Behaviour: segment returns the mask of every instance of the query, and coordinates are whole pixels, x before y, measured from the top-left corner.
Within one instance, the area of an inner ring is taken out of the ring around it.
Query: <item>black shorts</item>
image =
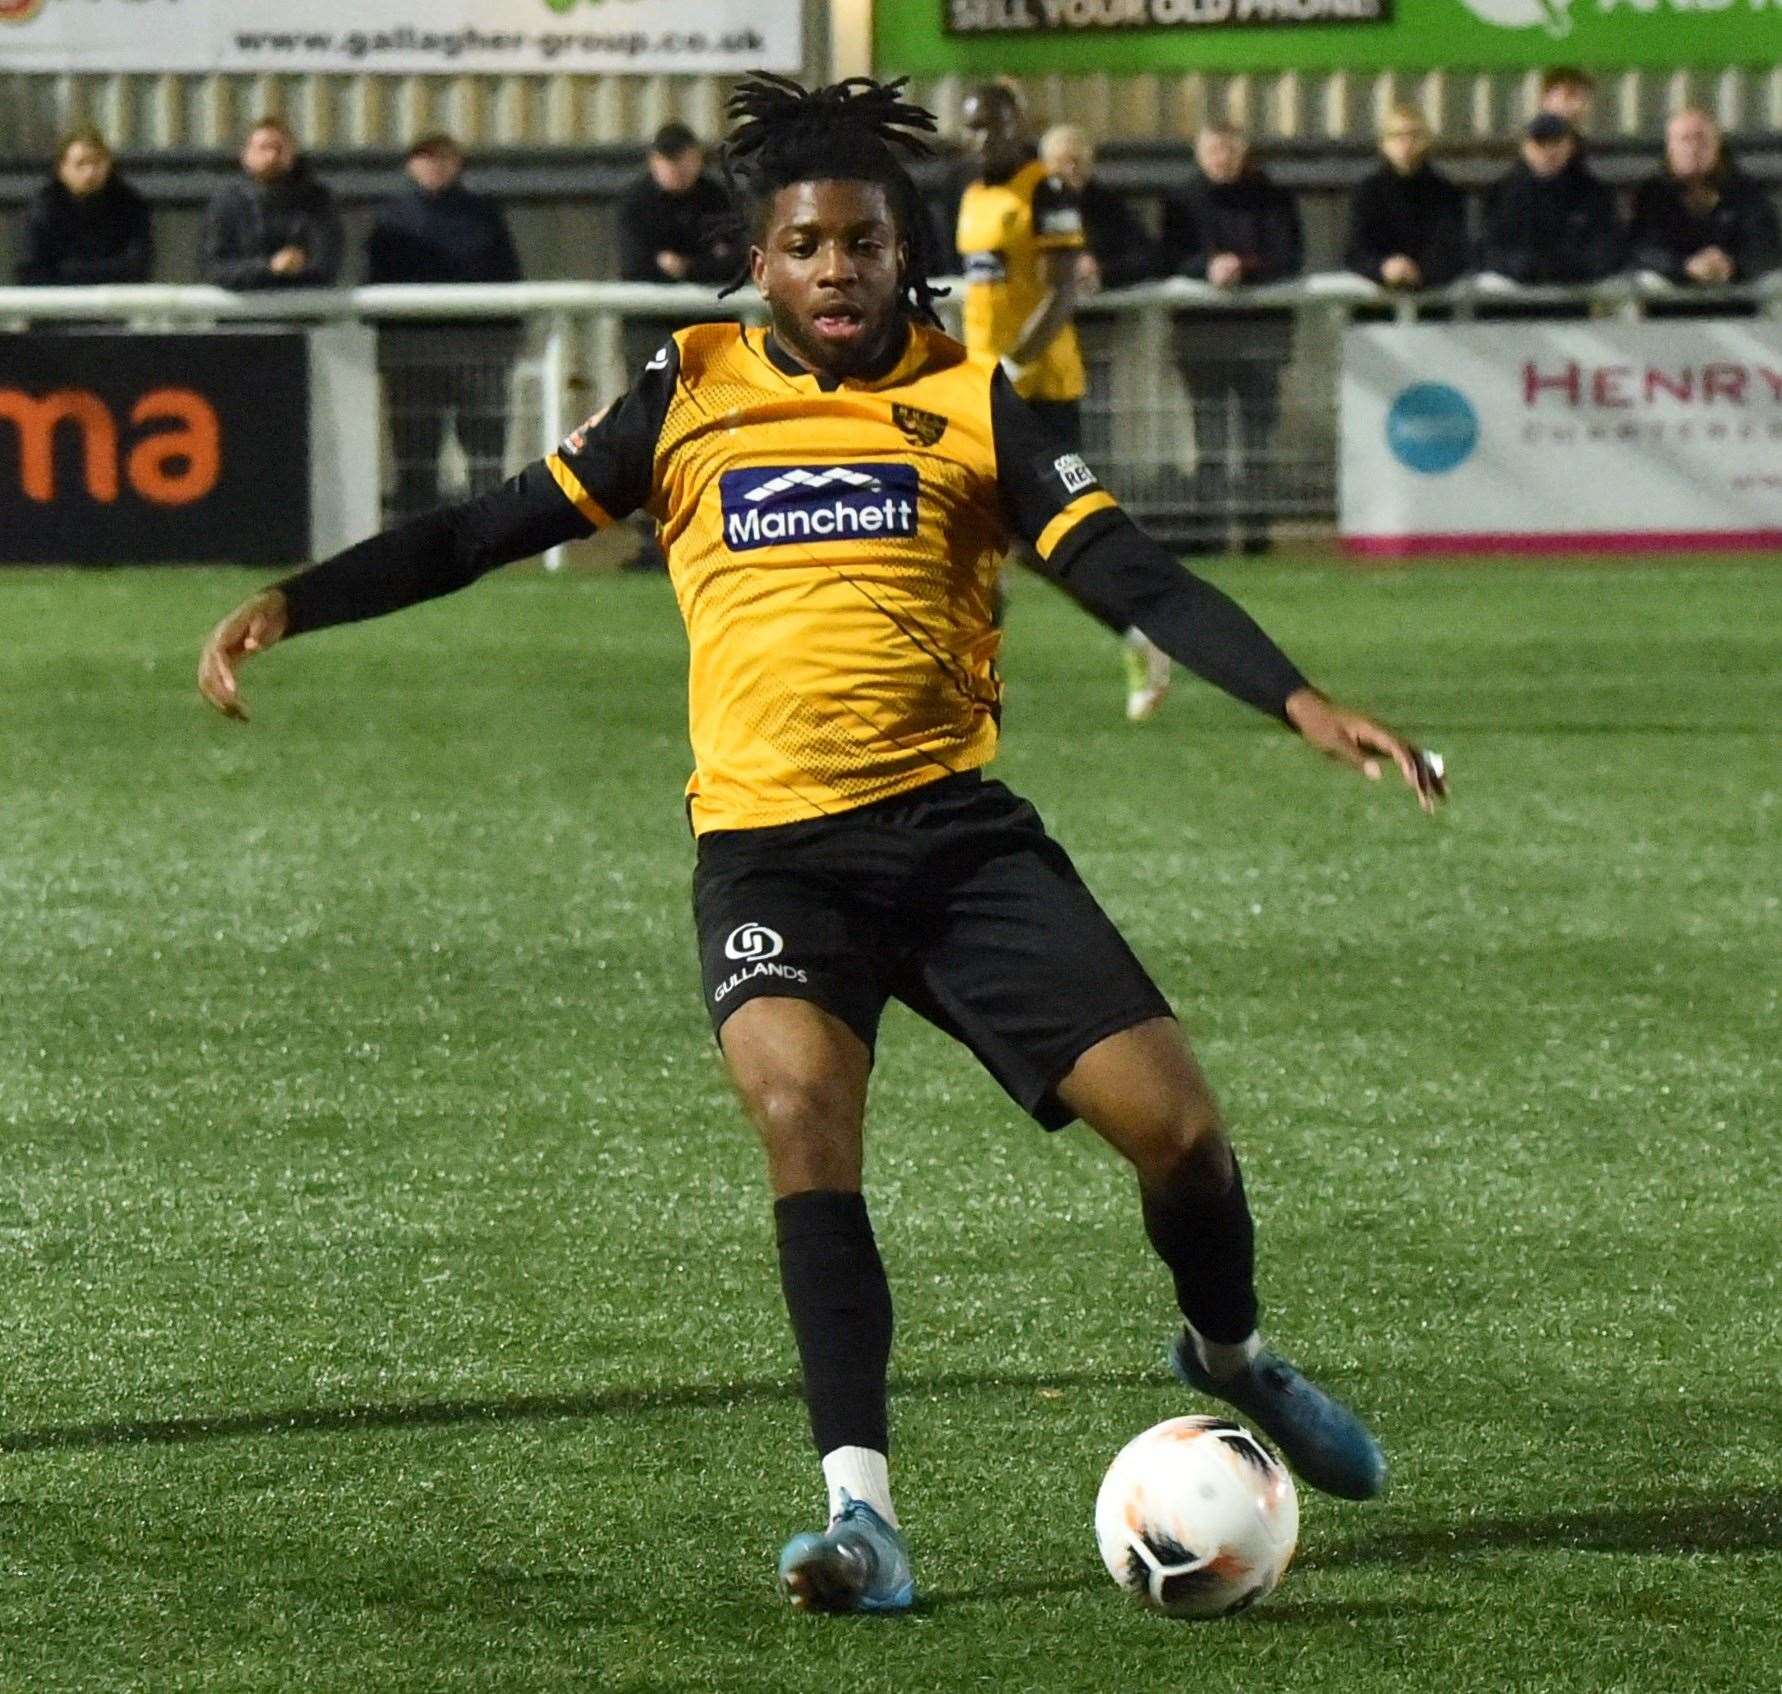
[[[845,813],[769,828],[708,832],[699,838],[694,894],[705,998],[714,1029],[749,999],[770,994],[811,1001],[847,1024],[871,1051],[885,1002],[894,997],[967,1046],[1017,1102],[1049,1130],[1072,1121],[1054,1089],[1086,1050],[1112,1034],[1173,1012],[1029,803],[972,771]]]

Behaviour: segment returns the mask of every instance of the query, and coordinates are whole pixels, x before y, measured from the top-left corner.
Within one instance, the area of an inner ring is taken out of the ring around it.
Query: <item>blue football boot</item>
[[[833,1612],[895,1612],[909,1609],[915,1603],[916,1592],[904,1538],[866,1502],[844,1495],[843,1509],[823,1532],[805,1532],[793,1537],[781,1551],[778,1570],[780,1587],[796,1609]]]
[[[1377,1439],[1351,1410],[1309,1381],[1293,1364],[1266,1350],[1235,1376],[1215,1381],[1204,1367],[1191,1335],[1184,1328],[1167,1355],[1172,1372],[1189,1387],[1232,1405],[1274,1441],[1295,1473],[1311,1487],[1353,1501],[1372,1498],[1385,1489],[1387,1461]]]

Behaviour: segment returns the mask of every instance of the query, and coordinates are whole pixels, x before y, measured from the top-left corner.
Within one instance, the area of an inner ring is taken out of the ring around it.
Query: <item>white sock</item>
[[[1230,1344],[1209,1341],[1187,1325],[1201,1362],[1214,1381],[1224,1380],[1239,1373],[1257,1357],[1262,1347],[1259,1332],[1253,1331],[1242,1343]]]
[[[834,1449],[822,1458],[822,1468],[829,1495],[829,1514],[832,1521],[838,1515],[849,1498],[865,1501],[891,1526],[896,1527],[899,1521],[892,1503],[886,1454],[856,1445]]]

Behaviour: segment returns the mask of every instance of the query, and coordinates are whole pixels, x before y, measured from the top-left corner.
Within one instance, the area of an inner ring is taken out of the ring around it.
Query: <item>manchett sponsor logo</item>
[[[1454,470],[1473,454],[1479,439],[1479,421],[1475,409],[1462,393],[1447,384],[1429,382],[1412,385],[1401,392],[1391,406],[1386,423],[1387,443],[1396,458],[1414,472],[1427,475],[1440,475]]]
[[[778,933],[767,927],[756,923],[746,923],[733,930],[727,938],[724,945],[726,956],[734,960],[756,961],[775,957],[783,951],[783,939]]]
[[[914,466],[877,463],[765,468],[727,472],[719,480],[726,546],[735,552],[788,543],[850,542],[881,537],[911,537],[917,533],[919,478]]]
[[[1571,29],[1570,7],[1573,0],[1460,0],[1478,21],[1494,27],[1517,29],[1543,27],[1554,37],[1564,37]]]

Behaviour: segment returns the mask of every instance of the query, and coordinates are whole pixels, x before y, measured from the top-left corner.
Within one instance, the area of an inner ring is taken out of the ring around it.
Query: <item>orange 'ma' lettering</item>
[[[113,504],[120,493],[120,457],[117,425],[109,408],[97,395],[82,389],[57,390],[38,398],[16,389],[0,389],[0,419],[12,423],[18,437],[19,487],[28,500],[46,505],[56,499],[54,450],[57,430],[70,424],[79,430],[84,488],[90,500]],[[161,388],[144,395],[132,405],[131,425],[167,424],[136,440],[122,466],[130,488],[143,500],[158,505],[186,505],[203,498],[217,486],[221,467],[221,428],[214,408],[202,395],[185,388]]]

